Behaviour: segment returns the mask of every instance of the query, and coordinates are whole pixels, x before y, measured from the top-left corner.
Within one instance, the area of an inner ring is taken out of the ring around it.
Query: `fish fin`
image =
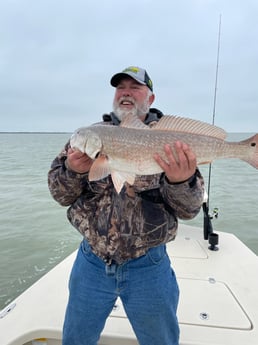
[[[89,174],[89,181],[94,181],[102,179],[109,175],[111,172],[108,162],[108,160],[106,156],[104,155],[99,155],[97,159],[95,159],[90,169]]]
[[[150,129],[150,127],[146,125],[142,122],[138,116],[130,114],[127,114],[124,119],[121,121],[120,126],[121,127],[129,128],[142,129]]]
[[[258,133],[253,136],[245,140],[240,141],[241,144],[244,144],[249,146],[251,150],[251,154],[245,159],[242,159],[245,161],[257,169],[258,169]]]
[[[135,175],[124,172],[118,171],[112,171],[111,174],[112,180],[115,188],[118,194],[119,194],[125,182],[126,182],[131,185],[133,185],[135,180]]]
[[[191,133],[196,134],[208,136],[223,140],[226,138],[227,134],[223,129],[213,125],[197,120],[171,115],[166,115],[161,118],[150,130],[171,130],[181,132]]]
[[[212,162],[212,160],[208,160],[210,161],[198,161],[197,163],[198,165],[202,165],[211,164]]]

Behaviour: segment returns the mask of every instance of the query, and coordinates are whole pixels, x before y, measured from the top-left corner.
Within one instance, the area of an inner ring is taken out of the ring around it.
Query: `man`
[[[68,218],[72,225],[84,236],[71,273],[69,288],[70,293],[63,330],[63,345],[96,345],[103,329],[107,318],[115,304],[117,297],[121,298],[124,308],[140,345],[178,345],[179,328],[176,314],[179,294],[177,282],[166,251],[165,243],[174,239],[176,235],[178,219],[191,219],[199,212],[203,199],[203,180],[196,166],[196,158],[189,146],[181,142],[175,142],[175,157],[169,144],[165,145],[166,161],[155,153],[154,158],[165,173],[148,176],[138,176],[133,186],[126,184],[119,194],[115,191],[110,175],[102,180],[90,182],[87,177],[93,160],[82,152],[72,150],[68,143],[58,157],[53,161],[49,175],[49,187],[53,197],[63,206],[69,206]],[[130,67],[114,75],[110,84],[116,88],[112,113],[103,116],[103,125],[118,125],[128,113],[135,114],[146,124],[151,126],[162,116],[161,112],[150,107],[154,100],[152,81],[144,69],[136,67]]]

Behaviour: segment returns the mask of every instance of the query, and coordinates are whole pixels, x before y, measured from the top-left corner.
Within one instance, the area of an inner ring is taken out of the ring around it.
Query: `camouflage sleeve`
[[[57,202],[63,206],[68,206],[72,204],[82,193],[86,193],[89,187],[88,182],[88,173],[82,174],[77,173],[72,171],[67,168],[65,162],[67,158],[67,153],[69,146],[68,142],[65,147],[62,151],[54,160],[51,165],[51,169],[48,173],[48,184],[50,192],[52,196]]]
[[[177,217],[183,220],[188,220],[194,218],[199,212],[201,208],[203,202],[204,192],[204,179],[197,168],[195,175],[187,181],[181,183],[175,184],[170,184],[164,176],[162,190],[162,192],[164,199],[171,208],[175,210]]]

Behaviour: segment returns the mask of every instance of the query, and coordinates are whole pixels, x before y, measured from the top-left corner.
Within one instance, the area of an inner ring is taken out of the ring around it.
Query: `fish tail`
[[[250,151],[251,153],[247,158],[243,159],[245,161],[257,169],[258,169],[258,133],[248,139],[241,141],[241,143],[249,146],[251,150]]]

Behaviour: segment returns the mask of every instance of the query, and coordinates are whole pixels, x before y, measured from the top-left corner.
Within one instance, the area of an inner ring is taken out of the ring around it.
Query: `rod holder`
[[[219,249],[217,245],[218,245],[219,241],[219,235],[215,233],[210,233],[208,239],[208,241],[210,245],[208,248],[213,251],[218,251]]]

